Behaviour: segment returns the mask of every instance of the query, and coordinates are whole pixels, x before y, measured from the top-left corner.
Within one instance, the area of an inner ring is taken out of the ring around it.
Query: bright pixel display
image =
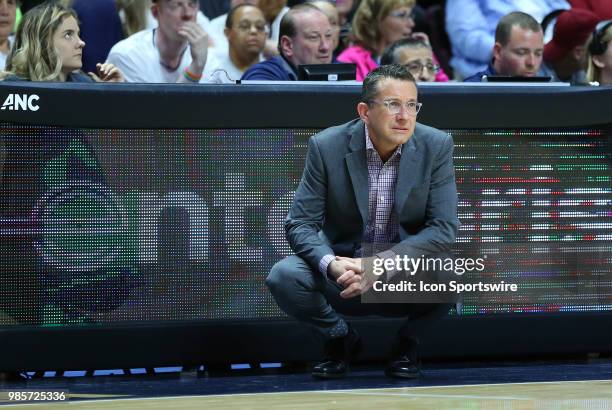
[[[285,240],[283,222],[302,173],[308,139],[317,129],[211,129],[207,130],[85,129],[8,125],[0,125],[0,327],[103,325],[138,322],[284,318],[263,283],[271,265],[291,252]],[[517,283],[532,291],[522,295],[465,296],[464,315],[508,313],[612,310],[612,172],[611,135],[607,129],[551,130],[500,130],[447,130],[453,137],[461,226],[456,246],[456,255],[486,255],[486,269],[478,275]]]

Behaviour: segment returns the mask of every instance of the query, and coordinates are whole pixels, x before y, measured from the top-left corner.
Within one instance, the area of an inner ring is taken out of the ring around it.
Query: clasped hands
[[[377,279],[371,269],[366,271],[365,266],[368,266],[366,258],[353,258],[336,256],[328,267],[328,273],[345,289],[339,294],[343,298],[351,298],[363,294],[369,290]]]

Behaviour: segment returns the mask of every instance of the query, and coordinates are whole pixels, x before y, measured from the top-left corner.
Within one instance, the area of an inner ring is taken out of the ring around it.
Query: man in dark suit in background
[[[363,82],[361,101],[356,108],[360,118],[339,126],[329,128],[310,138],[304,172],[285,224],[288,240],[295,254],[278,262],[271,270],[266,283],[280,308],[293,317],[315,326],[326,338],[326,359],[314,367],[313,376],[325,378],[345,376],[349,361],[356,356],[360,347],[359,335],[336,312],[351,316],[374,315],[408,317],[392,346],[387,375],[395,377],[417,377],[420,373],[418,355],[419,337],[425,327],[448,313],[450,304],[441,303],[364,303],[366,294],[378,278],[367,268],[374,258],[392,259],[397,256],[415,258],[447,252],[454,241],[458,227],[456,186],[452,158],[453,142],[448,134],[415,122],[421,105],[418,101],[415,80],[403,65],[387,65],[372,71]],[[387,267],[386,276],[391,279],[397,271]],[[371,244],[382,251],[373,253],[368,251]]]

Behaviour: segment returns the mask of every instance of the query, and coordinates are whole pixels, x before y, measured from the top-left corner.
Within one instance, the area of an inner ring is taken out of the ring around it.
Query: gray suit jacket
[[[304,172],[296,192],[293,203],[285,223],[287,238],[294,252],[316,270],[321,259],[327,254],[350,256],[359,248],[368,219],[368,175],[364,124],[359,118],[348,123],[326,129],[310,138]],[[400,227],[400,242],[387,251],[377,254],[382,257],[392,257],[399,255],[413,257],[448,251],[455,238],[459,223],[457,216],[457,195],[452,156],[454,146],[451,137],[442,131],[417,123],[414,134],[403,147],[397,177],[394,208]]]

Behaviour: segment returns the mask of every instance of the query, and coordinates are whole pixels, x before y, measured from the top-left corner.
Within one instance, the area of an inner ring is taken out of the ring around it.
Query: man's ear
[[[369,124],[369,107],[366,103],[362,102],[359,102],[357,106],[357,110],[358,114],[361,119],[365,124]]]
[[[154,18],[157,19],[158,19],[159,10],[158,8],[158,4],[154,3],[152,3],[151,8],[151,12]]]
[[[230,30],[230,28],[229,30],[226,26],[223,31],[226,38],[229,38]]]
[[[499,42],[495,42],[493,48],[493,59],[497,61],[499,61],[501,57],[501,54],[502,46]]]
[[[283,35],[280,39],[280,47],[283,55],[287,57],[289,57],[293,56],[293,47],[292,40],[289,36]]]

